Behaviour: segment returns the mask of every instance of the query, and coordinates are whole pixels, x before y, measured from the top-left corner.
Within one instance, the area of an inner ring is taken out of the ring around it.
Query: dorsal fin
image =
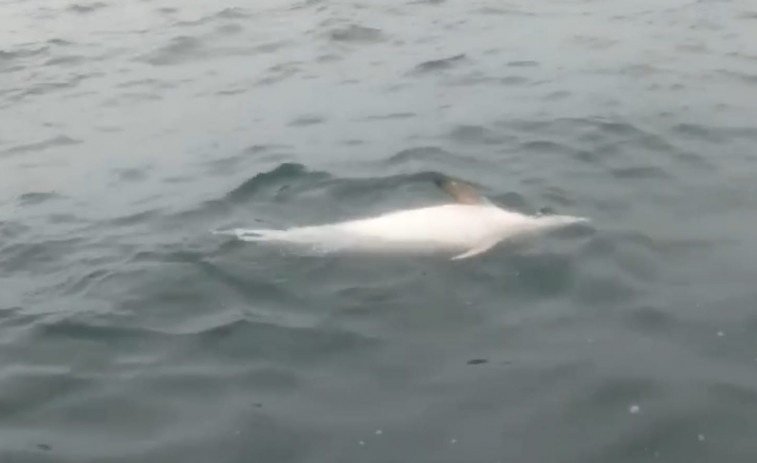
[[[492,203],[485,197],[480,194],[475,188],[468,184],[455,180],[447,178],[435,180],[436,185],[443,190],[459,203],[475,205],[488,205]]]

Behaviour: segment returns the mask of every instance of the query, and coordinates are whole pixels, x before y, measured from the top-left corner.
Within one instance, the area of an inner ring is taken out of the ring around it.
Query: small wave
[[[115,172],[119,181],[126,182],[136,182],[141,181],[147,178],[147,168],[130,168],[126,169],[121,169]]]
[[[116,227],[138,225],[150,222],[152,220],[161,216],[161,211],[158,209],[153,209],[123,216],[117,217],[108,221],[107,223],[112,226],[118,226]]]
[[[32,228],[28,226],[18,222],[8,221],[0,221],[0,238],[2,238],[3,243],[7,243],[7,241],[11,239],[19,236],[26,232],[31,230]]]
[[[284,163],[272,170],[258,174],[227,194],[224,198],[234,202],[244,200],[261,193],[274,194],[286,191],[292,193],[321,188],[328,188],[330,195],[339,198],[348,198],[354,195],[372,195],[378,190],[390,191],[403,184],[423,182],[431,184],[436,179],[440,178],[442,174],[437,172],[427,171],[381,177],[363,178],[337,178],[326,172],[309,170],[304,165],[295,163]],[[408,153],[395,155],[394,162],[402,162],[402,158],[411,157],[419,153]],[[426,151],[421,147],[421,152]]]
[[[171,39],[169,43],[157,48],[152,52],[142,56],[137,60],[156,66],[165,66],[180,65],[200,60],[216,59],[234,56],[240,56],[256,54],[258,50],[254,47],[213,47],[209,46],[206,39],[200,37],[186,36],[180,36]]]
[[[80,55],[67,55],[55,57],[45,61],[44,66],[73,66],[78,65],[84,63],[87,59],[87,57]]]
[[[670,333],[673,329],[678,321],[674,315],[656,306],[647,305],[631,309],[624,313],[624,322],[635,329],[645,333]]]
[[[58,266],[62,265],[63,257],[68,255],[84,240],[77,238],[70,238],[68,239],[53,239],[35,242],[28,242],[12,244],[4,248],[0,249],[0,268],[9,273],[21,271],[25,271],[38,270],[43,267]]]
[[[406,112],[400,112],[396,113],[392,113],[381,115],[366,116],[356,120],[365,121],[388,120],[401,120],[410,119],[416,117],[417,115],[416,113]]]
[[[451,57],[426,61],[419,64],[413,69],[412,74],[426,74],[450,69],[461,65],[465,63],[467,59],[466,54],[459,54]]]
[[[324,117],[316,115],[304,115],[295,118],[287,124],[292,127],[298,127],[315,125],[323,123],[326,119]]]
[[[182,27],[191,26],[195,26],[217,21],[218,20],[234,20],[245,19],[252,15],[251,13],[244,9],[235,7],[229,7],[231,8],[226,8],[214,13],[206,15],[196,20],[188,21],[183,21],[176,23],[176,26]]]
[[[86,74],[77,74],[66,76],[64,81],[54,81],[42,82],[32,85],[13,89],[5,91],[10,102],[19,102],[24,100],[31,96],[39,96],[44,95],[61,90],[72,89],[77,87],[83,82],[92,78],[102,76],[102,73],[90,73]]]
[[[204,57],[203,45],[201,40],[195,37],[182,36],[172,39],[170,43],[164,46],[159,48],[150,54],[143,57],[142,61],[155,65],[167,65],[178,64]]]
[[[269,67],[264,76],[256,80],[255,83],[258,86],[265,86],[279,83],[301,72],[300,63],[296,62],[286,62]]]
[[[735,138],[740,138],[752,141],[757,141],[757,129],[751,126],[736,126],[732,127],[714,126],[690,123],[680,123],[673,127],[673,131],[680,135],[684,135],[699,140],[717,144],[723,144]]]
[[[451,140],[463,144],[479,144],[490,145],[503,144],[513,140],[513,137],[490,129],[486,127],[478,125],[459,125],[451,130],[448,135]]]
[[[360,43],[366,44],[369,43],[378,43],[386,40],[384,33],[379,29],[357,25],[350,25],[348,26],[331,30],[328,34],[330,39],[337,42]]]
[[[271,171],[258,174],[230,192],[226,195],[226,199],[233,201],[243,200],[258,193],[262,190],[278,186],[280,188],[286,188],[286,184],[295,179],[299,179],[307,177],[314,178],[322,178],[327,177],[327,174],[308,171],[304,165],[295,163],[285,163],[280,165]]]
[[[54,288],[56,294],[71,295],[84,295],[91,287],[108,278],[112,275],[111,271],[103,269],[87,270],[83,275],[73,275]]]
[[[528,255],[524,256],[514,255],[509,256],[508,263],[517,273],[517,287],[511,288],[515,290],[524,291],[530,295],[541,297],[554,297],[566,293],[573,286],[576,273],[575,269],[574,258],[570,256],[553,253],[544,253],[537,255]]]
[[[512,67],[538,67],[539,63],[535,61],[529,60],[517,60],[515,61],[511,61],[507,63],[507,66]]]
[[[0,49],[0,64],[6,66],[13,61],[16,61],[41,55],[47,55],[51,47],[45,46],[34,48],[23,48],[23,47],[10,51]]]
[[[79,14],[88,14],[107,7],[108,6],[106,3],[98,2],[92,3],[79,3],[70,5],[67,9],[68,11]]]
[[[654,166],[639,166],[635,167],[628,167],[613,169],[610,172],[613,177],[620,179],[629,180],[652,179],[666,180],[671,177],[664,169]]]
[[[260,358],[274,358],[291,365],[300,364],[307,364],[317,360],[324,360],[347,351],[352,351],[374,345],[378,340],[368,336],[338,329],[286,326],[277,323],[258,320],[238,319],[233,321],[187,333],[183,336],[193,336],[204,347],[227,350],[233,344],[244,343],[250,355]]]
[[[385,163],[390,165],[395,164],[404,164],[409,162],[422,161],[437,161],[439,158],[452,157],[452,153],[436,146],[422,146],[402,150],[388,158]]]
[[[23,206],[28,206],[40,204],[48,201],[61,198],[61,196],[56,193],[52,192],[31,192],[21,195],[18,199],[18,203]]]
[[[114,325],[106,324],[96,324],[92,322],[69,320],[62,320],[43,324],[38,324],[36,328],[38,335],[44,337],[63,337],[79,341],[86,340],[105,343],[109,344],[132,340],[137,341],[143,341],[149,339],[162,339],[171,334],[156,330],[140,327],[127,326],[123,324]]]
[[[567,151],[571,151],[569,148],[559,143],[547,140],[534,140],[532,141],[525,142],[520,145],[521,149],[526,152],[559,154]]]
[[[3,151],[3,154],[12,155],[31,152],[42,151],[54,147],[76,145],[82,143],[82,141],[64,135],[60,135],[55,137],[38,142],[14,146]]]

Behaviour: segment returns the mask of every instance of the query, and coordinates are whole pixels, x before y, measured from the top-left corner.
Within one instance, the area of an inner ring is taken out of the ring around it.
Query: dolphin
[[[572,225],[589,222],[587,218],[562,215],[528,215],[498,207],[468,184],[446,178],[434,182],[454,199],[453,203],[390,212],[371,217],[328,224],[296,227],[285,229],[250,229],[240,228],[217,231],[213,233],[232,235],[243,241],[297,245],[326,251],[391,252],[448,252],[453,254],[452,260],[466,259],[486,252],[502,241],[542,233]]]

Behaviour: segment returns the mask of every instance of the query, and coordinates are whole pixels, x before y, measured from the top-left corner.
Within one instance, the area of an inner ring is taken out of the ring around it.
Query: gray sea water
[[[555,463],[572,462],[752,462],[757,457],[757,4],[748,0],[472,0],[81,1],[1,0],[0,5],[0,462],[376,462]],[[575,236],[548,236],[518,247],[502,246],[467,262],[415,257],[304,256],[212,235],[210,229],[244,225],[281,227],[319,223],[447,200],[429,179],[440,174],[466,179],[502,205],[526,212],[544,210],[592,218],[593,231]]]

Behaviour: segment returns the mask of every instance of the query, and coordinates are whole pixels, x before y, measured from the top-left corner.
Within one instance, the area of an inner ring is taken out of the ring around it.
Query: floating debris
[[[637,414],[640,412],[640,408],[638,405],[634,404],[629,407],[629,413],[633,414]]]

